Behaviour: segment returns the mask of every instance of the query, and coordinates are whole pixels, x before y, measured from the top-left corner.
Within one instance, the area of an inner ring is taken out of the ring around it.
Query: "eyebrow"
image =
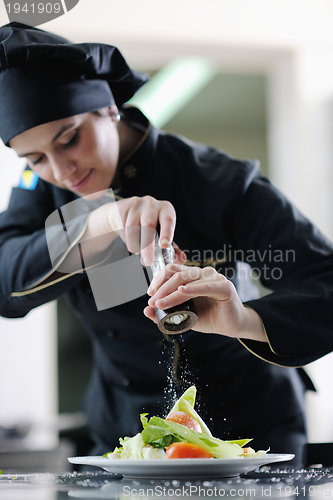
[[[66,131],[71,128],[75,126],[75,123],[69,123],[71,124],[63,125],[55,135],[52,140],[50,144],[52,144]],[[20,154],[17,156],[21,158],[31,155],[38,154],[38,152],[31,152],[29,153]]]

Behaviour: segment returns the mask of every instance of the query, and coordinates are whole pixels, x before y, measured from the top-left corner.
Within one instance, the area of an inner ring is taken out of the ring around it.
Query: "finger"
[[[141,227],[138,225],[126,225],[125,230],[126,240],[126,244],[128,249],[131,253],[138,254],[140,253],[140,239]]]
[[[127,200],[120,200],[109,205],[112,205],[109,215],[110,220],[109,222],[111,227],[118,232],[119,235],[126,245],[127,246],[126,222],[127,221],[128,213],[130,209],[130,205]]]
[[[103,209],[102,215],[105,217],[105,222],[102,227],[102,231],[108,233],[112,233],[116,234],[121,237],[121,239],[126,243],[126,238],[122,219],[117,202],[113,202],[105,205],[96,209],[95,214]]]
[[[175,266],[169,267],[170,265],[163,269],[157,274],[153,278],[149,287],[147,291],[148,295],[153,295],[163,283],[169,279],[176,272],[181,271],[183,263],[187,262],[187,257],[185,253],[173,241],[173,245],[175,249],[174,264],[178,264],[178,267]]]
[[[157,239],[157,235],[155,227],[148,227],[142,225],[141,228],[141,244],[140,242],[141,248],[140,247],[141,255],[141,261],[143,265],[148,266],[152,264],[154,258],[155,246],[155,242]]]
[[[231,281],[227,280],[223,275],[219,275],[218,279],[211,281],[202,280],[184,285],[180,285],[178,292],[184,296],[191,298],[195,298],[201,296],[207,297],[222,301],[230,298],[230,296],[235,289]]]
[[[185,264],[186,260],[187,262],[187,257],[185,252],[180,249],[178,245],[174,242],[173,241],[173,246],[175,251],[174,258],[174,262],[180,264]]]
[[[161,248],[166,248],[171,245],[173,240],[176,222],[176,214],[174,208],[171,203],[164,201],[162,207],[159,213],[160,233],[160,237],[159,244]]]
[[[194,282],[199,283],[216,282],[227,280],[223,275],[219,274],[212,268],[193,268],[181,265],[182,269],[180,272],[176,273],[162,284],[155,291],[148,303],[152,307],[158,307],[156,301],[166,297],[178,289],[182,285],[186,285]]]
[[[150,296],[155,295],[158,290],[169,280],[177,273],[181,273],[185,281],[177,283],[177,286],[196,280],[203,278],[210,279],[214,279],[218,274],[214,268],[208,266],[204,268],[194,267],[173,263],[174,264],[169,264],[154,277],[147,291]],[[175,287],[175,282],[171,282],[171,286]]]
[[[231,282],[225,279],[213,282],[196,282],[186,285],[182,285],[174,292],[160,299],[155,302],[155,307],[165,310],[180,304],[190,299],[194,299],[198,297],[206,297],[214,299],[218,301],[225,301],[231,298],[235,290]]]
[[[140,216],[140,223],[142,228],[141,237],[141,260],[144,265],[148,266],[152,264],[154,257],[154,253],[156,233],[156,229],[159,219],[160,208],[159,207],[159,202],[149,197],[145,197],[144,204],[144,208]]]
[[[143,312],[145,316],[156,323],[157,323],[155,315],[155,309],[148,306],[144,309],[144,311]]]
[[[153,295],[159,288],[162,284],[172,277],[175,273],[180,271],[184,266],[177,264],[169,264],[163,269],[155,275],[147,291],[148,295]]]
[[[139,197],[134,197],[129,199],[127,204],[128,208],[126,213],[121,214],[123,218],[125,226],[126,242],[127,247],[130,252],[136,254],[140,253],[140,235],[141,231],[140,214],[141,216],[140,209],[142,203]]]
[[[203,270],[199,268],[188,267],[175,264],[171,264],[166,267],[164,276],[159,276],[161,273],[157,275],[161,281],[155,283],[155,287],[154,292],[151,298],[148,303],[150,306],[155,307],[155,302],[160,299],[168,295],[177,290],[179,286],[202,278]],[[178,272],[173,272],[174,268]]]

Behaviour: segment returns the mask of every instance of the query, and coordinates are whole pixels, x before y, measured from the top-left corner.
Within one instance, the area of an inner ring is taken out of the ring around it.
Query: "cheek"
[[[110,128],[99,135],[97,142],[97,145],[100,156],[103,160],[104,164],[107,165],[113,166],[118,163],[119,153],[119,138],[116,129]]]
[[[100,162],[105,163],[107,155],[107,144],[99,138],[94,136],[86,140],[82,140],[75,152],[76,158],[82,162],[92,164],[94,164],[96,167]]]
[[[97,146],[96,141],[91,139],[85,140],[81,140],[79,145],[73,150],[73,156],[81,160],[87,160],[96,155]]]
[[[39,178],[47,182],[54,183],[55,183],[52,170],[51,168],[46,168],[48,167],[43,168],[37,167],[37,168],[30,164],[30,162],[27,162],[29,167],[37,174]]]
[[[101,122],[96,129],[90,128],[83,136],[75,151],[76,159],[94,166],[98,169],[114,169],[118,162],[119,154],[119,140],[117,130],[109,126],[105,126],[105,122]]]
[[[38,175],[40,179],[57,187],[64,188],[66,188],[66,186],[62,183],[56,180],[55,179],[51,168],[45,172],[46,171],[44,171],[40,173],[36,172]]]
[[[65,188],[65,186],[60,182],[56,180],[55,180],[53,171],[51,167],[46,165],[42,167],[41,166],[37,167],[38,166],[35,167],[31,165],[30,166],[28,161],[28,164],[33,171],[37,174],[40,179],[44,181],[54,185],[58,187]]]

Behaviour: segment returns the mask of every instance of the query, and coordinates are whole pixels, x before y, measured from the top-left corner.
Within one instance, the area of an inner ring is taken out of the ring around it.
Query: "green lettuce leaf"
[[[178,411],[182,411],[190,415],[198,422],[201,427],[203,433],[210,436],[212,435],[210,430],[206,424],[198,414],[195,410],[194,407],[196,396],[196,386],[192,386],[186,390],[182,396],[178,399],[168,415],[169,416],[171,412]]]
[[[248,439],[244,438],[246,439],[243,439],[227,441],[228,442],[232,444],[237,444],[242,447],[244,446],[251,441],[252,441],[253,438]]]
[[[147,417],[148,413],[142,413],[144,414],[140,414],[140,418],[143,428],[145,428],[148,424],[148,419]]]
[[[152,417],[147,425],[141,434],[144,442],[153,446],[155,442],[167,436],[171,436],[172,442],[177,441],[183,441],[200,446],[211,453],[214,457],[223,458],[230,456],[238,456],[242,455],[243,451],[239,444],[225,441],[213,437],[206,434],[197,432],[182,425],[175,422],[165,420],[158,417]]]

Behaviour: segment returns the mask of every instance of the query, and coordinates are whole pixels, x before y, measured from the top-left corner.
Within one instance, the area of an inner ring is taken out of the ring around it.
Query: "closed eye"
[[[39,163],[40,163],[44,156],[45,155],[41,155],[38,159],[32,162],[32,165],[35,166]]]
[[[78,142],[80,134],[79,135],[79,130],[75,130],[75,132],[71,138],[67,143],[60,145],[61,149],[68,149],[73,146]],[[41,162],[44,156],[45,155],[41,155],[38,159],[32,162],[32,165],[35,166]]]
[[[66,143],[61,145],[62,150],[63,149],[67,149],[74,145],[78,142],[79,136],[79,131],[77,130],[75,130],[75,132],[70,141]]]

